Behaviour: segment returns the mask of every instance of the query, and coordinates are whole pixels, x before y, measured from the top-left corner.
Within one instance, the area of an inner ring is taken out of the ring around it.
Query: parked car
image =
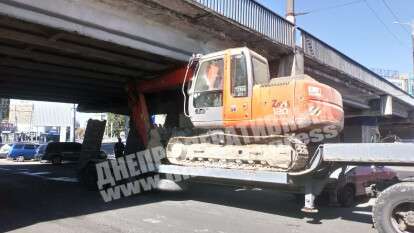
[[[35,153],[34,159],[39,161],[43,159],[42,158],[45,152],[47,145],[48,144],[41,144],[36,150],[36,155]]]
[[[11,145],[9,144],[5,144],[1,146],[0,151],[0,158],[6,158],[11,148]]]
[[[34,144],[24,143],[18,143],[12,145],[9,152],[7,156],[9,159],[21,161],[34,159],[34,155],[36,154],[36,150],[38,145]]]
[[[389,186],[398,181],[398,177],[396,172],[389,168],[381,166],[348,166],[345,173],[341,174],[341,169],[339,169],[332,174],[328,183],[325,189],[325,193],[329,195],[331,203],[333,197],[337,199],[336,201],[343,207],[349,207],[354,205],[356,198],[360,197],[375,196],[378,189],[381,190]]]
[[[45,160],[50,161],[54,164],[61,164],[63,160],[64,161],[78,161],[80,156],[82,144],[74,142],[50,142],[43,147],[39,149],[37,158],[41,160]]]
[[[114,142],[111,142],[107,143],[102,143],[101,147],[101,151],[105,154],[107,158],[115,158],[114,146],[115,144]]]

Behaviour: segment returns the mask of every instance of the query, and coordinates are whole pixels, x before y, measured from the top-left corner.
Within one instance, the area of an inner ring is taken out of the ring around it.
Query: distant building
[[[393,70],[379,69],[372,69],[374,72],[386,79],[398,87],[406,92],[411,95],[414,95],[414,75],[412,74],[402,74],[397,71]]]
[[[14,100],[10,102],[10,104],[8,122],[16,126],[16,130],[20,132],[22,132],[27,131],[25,132],[31,131],[31,129],[33,125],[33,112],[34,106],[33,102],[29,101],[16,101]]]
[[[9,115],[9,111],[10,99],[8,99],[0,98],[0,122],[3,122],[8,120]]]
[[[61,141],[67,141],[71,139],[73,135],[73,113],[74,109],[73,104],[32,101],[16,100],[11,100],[9,110],[8,124],[9,123],[15,126],[15,133],[23,133],[38,136],[44,134],[48,134],[52,133],[57,135]]]
[[[414,86],[413,88],[414,82],[414,78],[412,74],[402,74],[398,76],[400,77],[389,78],[386,80],[388,80],[403,90],[411,95],[413,95],[414,93],[413,94]]]

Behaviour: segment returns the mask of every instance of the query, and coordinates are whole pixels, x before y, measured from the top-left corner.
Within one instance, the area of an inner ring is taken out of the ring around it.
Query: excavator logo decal
[[[285,101],[272,100],[272,104],[273,114],[276,115],[288,115],[289,113],[289,101],[285,100]]]

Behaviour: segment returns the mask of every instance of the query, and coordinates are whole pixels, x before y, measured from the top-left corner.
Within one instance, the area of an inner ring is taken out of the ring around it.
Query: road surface
[[[41,232],[45,233],[82,232],[137,232],[148,233],[153,232],[184,233],[215,232],[219,233],[262,232],[302,232],[317,233],[356,232],[373,233],[370,211],[371,207],[370,203],[363,203],[354,208],[336,208],[324,206],[320,208],[320,213],[317,218],[309,218],[300,212],[301,204],[295,202],[291,195],[270,191],[202,184],[193,184],[191,189],[180,193],[161,192],[138,195],[116,201],[105,203],[97,192],[83,190],[78,184],[75,174],[75,164],[56,166],[31,162],[19,163],[0,160],[0,232]]]

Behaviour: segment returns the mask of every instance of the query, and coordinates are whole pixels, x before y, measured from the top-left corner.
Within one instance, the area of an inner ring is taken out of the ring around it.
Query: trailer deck
[[[200,177],[225,180],[230,181],[244,181],[254,183],[266,183],[272,185],[277,185],[282,191],[284,185],[288,190],[295,186],[299,190],[305,194],[305,205],[303,209],[304,212],[315,213],[319,211],[314,206],[315,197],[321,193],[328,181],[331,174],[340,167],[344,173],[348,165],[385,165],[414,166],[414,143],[334,143],[322,145],[317,149],[308,166],[304,171],[298,172],[282,172],[218,168],[213,168],[197,166],[189,167],[191,166],[168,165],[162,164],[157,166],[156,172],[161,173],[196,177]]]
[[[221,179],[235,180],[261,182],[267,183],[282,184],[288,184],[288,173],[284,172],[263,171],[245,170],[218,168],[196,167],[191,167],[175,165],[159,165],[156,172],[160,173],[171,174],[187,176],[206,177]]]

